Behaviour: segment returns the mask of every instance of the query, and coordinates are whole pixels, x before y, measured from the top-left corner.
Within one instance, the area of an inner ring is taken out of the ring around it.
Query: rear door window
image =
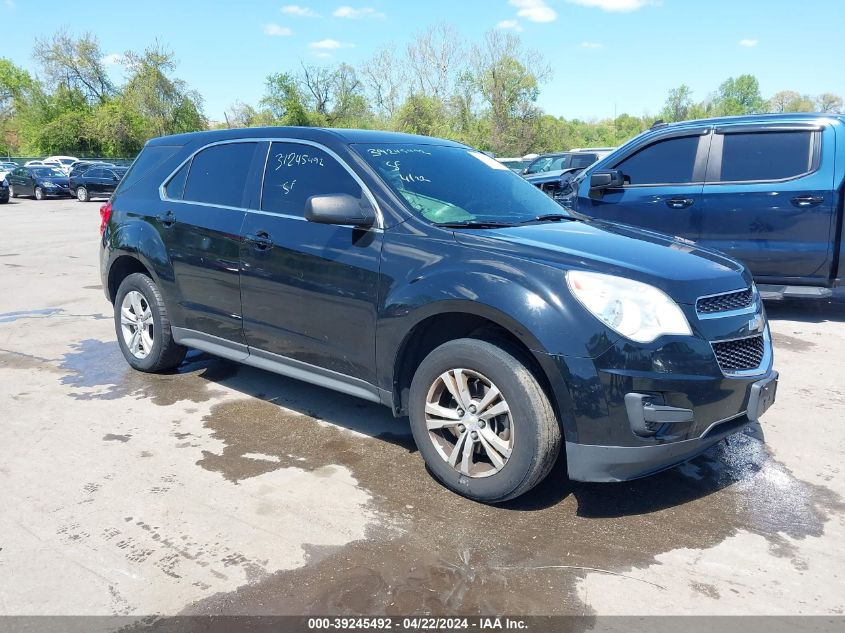
[[[197,202],[232,207],[244,207],[244,189],[255,149],[257,144],[253,142],[240,142],[210,146],[194,156],[185,184],[183,197],[185,201]]]
[[[626,184],[635,185],[679,184],[692,182],[697,150],[700,136],[677,137],[664,140],[649,145],[618,163],[615,168],[621,170],[626,178]]]
[[[360,199],[362,192],[361,187],[348,171],[334,158],[323,150],[309,145],[286,142],[273,142],[268,156],[262,190],[261,210],[304,218],[305,203],[310,196],[330,194],[348,194]]]
[[[763,181],[788,179],[812,171],[814,151],[814,131],[781,131],[779,132],[760,132],[729,134],[724,134],[719,182]]]

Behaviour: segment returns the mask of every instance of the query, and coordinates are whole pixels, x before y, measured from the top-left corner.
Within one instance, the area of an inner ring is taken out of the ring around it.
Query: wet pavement
[[[571,484],[560,467],[532,493],[498,508],[476,504],[446,491],[429,476],[414,446],[406,419],[394,420],[386,408],[192,351],[177,372],[157,376],[134,372],[124,362],[115,341],[109,306],[103,296],[97,269],[97,204],[26,200],[0,207],[6,224],[0,250],[0,442],[0,614],[118,614],[588,614],[712,613],[841,614],[845,608],[845,486],[841,473],[845,392],[840,378],[845,362],[845,302],[769,304],[778,370],[782,371],[777,403],[757,426],[678,468],[639,481],[620,484]]]

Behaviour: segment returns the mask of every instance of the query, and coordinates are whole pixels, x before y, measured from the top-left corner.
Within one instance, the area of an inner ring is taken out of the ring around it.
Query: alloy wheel
[[[429,438],[440,456],[457,471],[469,477],[478,478],[490,476],[498,472],[506,465],[514,447],[514,425],[509,406],[503,395],[492,381],[477,371],[459,368],[443,372],[431,386],[426,397],[425,417]]]
[[[154,328],[153,317],[150,305],[142,293],[132,290],[125,295],[121,305],[120,317],[121,331],[125,345],[132,355],[139,359],[144,359],[151,353],[154,342]]]

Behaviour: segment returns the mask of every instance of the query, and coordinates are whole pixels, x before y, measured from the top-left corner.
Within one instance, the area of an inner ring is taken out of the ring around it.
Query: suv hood
[[[455,239],[463,245],[497,251],[557,266],[563,269],[582,269],[630,278],[658,287],[679,303],[693,304],[698,297],[749,287],[752,277],[742,264],[717,251],[700,247],[688,241],[623,225],[592,221],[567,221],[492,229],[455,231]]]

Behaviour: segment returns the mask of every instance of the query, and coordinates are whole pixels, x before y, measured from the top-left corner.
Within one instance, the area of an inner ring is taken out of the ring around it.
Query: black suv
[[[549,472],[564,443],[569,475],[576,480],[611,481],[635,478],[675,465],[759,418],[773,401],[777,381],[765,312],[747,269],[722,254],[658,234],[569,215],[543,193],[487,155],[450,141],[386,132],[305,128],[269,128],[212,131],[150,140],[102,210],[101,273],[107,298],[113,303],[118,343],[129,365],[144,372],[164,371],[179,365],[188,346],[389,406],[396,416],[408,415],[418,448],[434,476],[455,492],[486,502],[499,502],[527,492]]]

